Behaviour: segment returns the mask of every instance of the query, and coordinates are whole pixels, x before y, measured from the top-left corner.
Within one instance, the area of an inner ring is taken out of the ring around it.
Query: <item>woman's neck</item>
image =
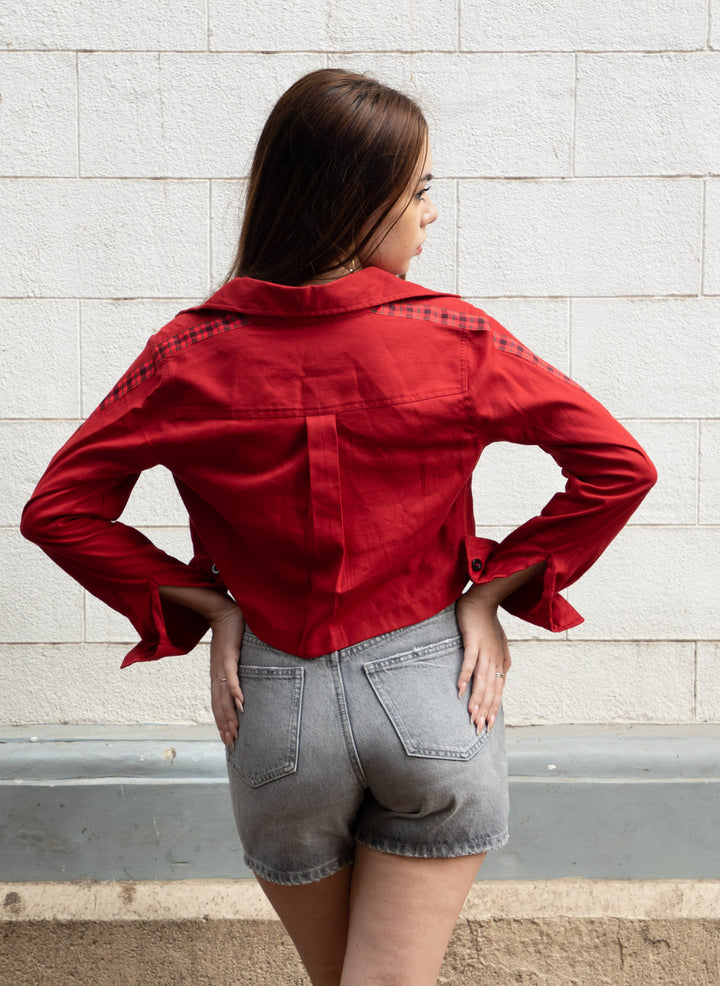
[[[341,265],[315,277],[301,286],[321,285],[332,282],[347,276],[363,268],[359,263],[353,266]]]

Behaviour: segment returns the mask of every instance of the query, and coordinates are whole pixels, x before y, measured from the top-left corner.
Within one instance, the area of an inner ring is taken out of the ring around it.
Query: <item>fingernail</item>
[[[236,700],[236,704],[240,711],[240,712],[244,712],[244,707],[243,703],[239,700]]]
[[[495,718],[494,716],[490,716],[488,720],[488,732],[492,731],[493,728],[495,723]]]
[[[476,735],[480,735],[483,730],[485,722],[484,716],[478,720],[476,727]]]
[[[463,683],[459,686],[458,691],[458,698],[462,698],[462,697],[465,692],[467,683]]]

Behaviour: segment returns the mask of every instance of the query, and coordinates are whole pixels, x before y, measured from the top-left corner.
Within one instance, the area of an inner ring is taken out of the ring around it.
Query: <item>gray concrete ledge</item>
[[[0,876],[13,881],[234,879],[248,877],[230,809],[223,749],[211,727],[73,726],[5,727],[0,737]],[[519,727],[506,730],[511,779],[511,840],[503,850],[489,854],[482,871],[483,880],[557,879],[566,877],[614,879],[720,878],[717,820],[720,815],[720,724],[685,726],[646,725]]]

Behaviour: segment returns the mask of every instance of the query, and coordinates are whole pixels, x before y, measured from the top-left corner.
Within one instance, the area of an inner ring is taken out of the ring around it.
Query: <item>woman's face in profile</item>
[[[360,258],[364,266],[375,266],[395,275],[403,275],[407,273],[411,260],[422,252],[422,246],[427,236],[426,227],[437,219],[437,211],[429,196],[429,182],[432,177],[432,156],[428,145],[427,151],[421,155],[411,184],[389,214],[385,223],[377,232],[376,237],[381,239],[379,246],[368,255]]]

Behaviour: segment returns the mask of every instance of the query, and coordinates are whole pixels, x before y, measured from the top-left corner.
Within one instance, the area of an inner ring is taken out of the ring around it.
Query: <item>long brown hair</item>
[[[283,94],[271,112],[257,144],[250,176],[243,223],[237,254],[225,283],[236,276],[247,276],[288,285],[304,284],[358,257],[371,246],[390,210],[401,199],[416,172],[417,162],[427,143],[427,124],[419,107],[409,97],[366,76],[336,68],[315,70],[299,79]]]

